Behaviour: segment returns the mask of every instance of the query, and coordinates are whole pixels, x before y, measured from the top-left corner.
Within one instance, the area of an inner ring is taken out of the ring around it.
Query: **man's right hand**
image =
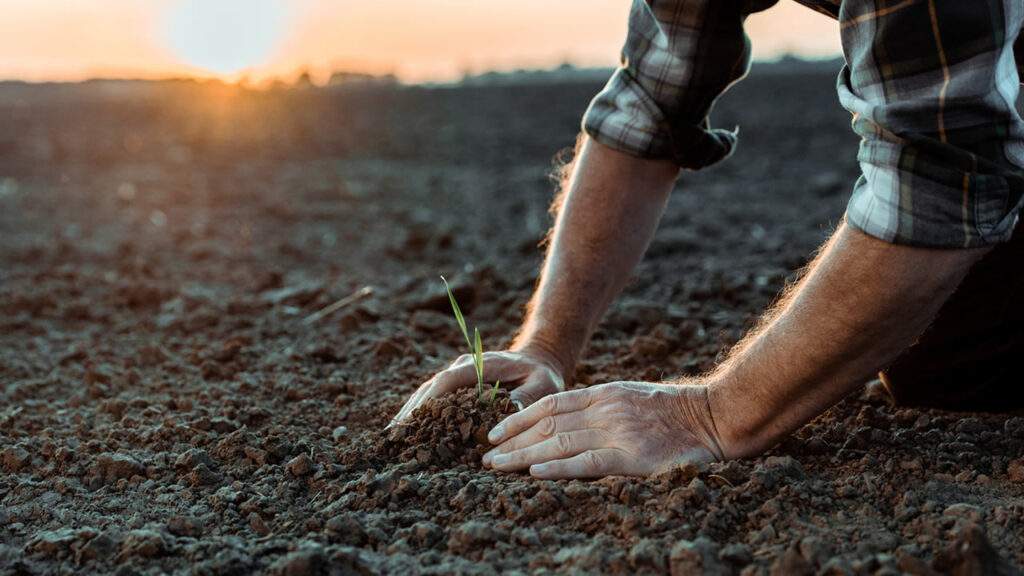
[[[512,389],[509,395],[517,407],[521,409],[532,404],[545,396],[565,390],[565,381],[561,364],[548,354],[526,348],[518,350],[487,352],[483,354],[483,368],[485,385],[492,385],[496,381],[500,381],[502,387]],[[459,357],[448,367],[421,385],[394,418],[393,423],[407,420],[418,407],[431,398],[436,398],[464,387],[476,386],[478,382],[472,356],[467,354]]]

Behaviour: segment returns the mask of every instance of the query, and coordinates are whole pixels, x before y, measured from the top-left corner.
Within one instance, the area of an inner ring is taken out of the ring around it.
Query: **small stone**
[[[122,557],[126,559],[134,557],[154,558],[162,555],[165,551],[166,547],[162,534],[153,530],[142,529],[130,531],[126,534],[122,542]]]
[[[129,479],[137,475],[141,476],[145,474],[145,468],[139,461],[127,455],[118,453],[106,453],[98,456],[97,462],[107,478],[124,479]]]
[[[1010,481],[1016,483],[1024,483],[1024,458],[1019,458],[1010,462],[1007,467],[1007,475]]]
[[[18,472],[29,465],[31,461],[31,456],[29,452],[20,446],[12,446],[5,449],[0,455],[2,459],[2,464],[5,471],[12,472]]]
[[[631,547],[627,557],[630,564],[634,569],[644,569],[648,570],[652,569],[658,573],[664,573],[667,562],[667,554],[663,546],[648,538],[643,538]]]
[[[533,518],[539,518],[547,516],[556,511],[560,507],[557,500],[548,490],[540,490],[534,497],[527,499],[522,502],[522,509],[527,516]]]
[[[302,477],[310,474],[313,468],[313,463],[310,457],[306,454],[301,454],[289,461],[285,466],[286,470],[294,476],[297,477]]]
[[[394,492],[399,480],[399,476],[397,472],[393,470],[389,470],[381,473],[376,476],[373,481],[373,491],[379,493],[390,494]]]
[[[290,553],[274,562],[271,567],[271,572],[282,576],[304,576],[318,574],[326,561],[326,556],[322,547],[314,543],[299,550]]]
[[[807,475],[800,462],[791,456],[785,456],[770,456],[765,459],[765,465],[775,473],[779,474],[780,476],[795,479],[802,479]]]
[[[202,522],[195,518],[177,515],[170,518],[167,525],[167,530],[173,535],[178,536],[199,537],[202,533]]]
[[[988,427],[984,422],[977,418],[969,417],[961,420],[956,426],[955,431],[958,434],[970,436],[974,436],[988,431]]]
[[[819,566],[832,556],[832,552],[822,539],[815,537],[805,537],[799,541],[799,551],[801,556],[807,561],[810,566]]]
[[[753,553],[748,545],[741,543],[731,543],[722,548],[718,555],[720,559],[734,566],[741,567],[750,564],[754,558]]]
[[[175,467],[184,468],[191,470],[195,469],[198,465],[205,465],[208,467],[215,467],[213,458],[204,450],[196,448],[192,448],[179,455],[175,461]]]
[[[343,438],[347,437],[349,432],[346,426],[337,426],[332,432],[332,437],[333,441],[337,443]]]
[[[362,524],[355,517],[350,514],[343,514],[334,517],[327,521],[325,528],[331,538],[332,541],[347,545],[356,546],[361,546],[367,542],[367,534]]]
[[[571,482],[563,491],[564,495],[574,500],[588,498],[592,495],[589,489],[579,482]]]
[[[465,419],[459,426],[459,430],[462,441],[465,442],[469,440],[473,433],[474,425],[474,421],[471,419]]]
[[[412,533],[417,542],[422,546],[429,547],[438,542],[444,537],[444,530],[436,523],[428,521],[422,521],[412,525]]]
[[[490,547],[493,543],[505,539],[503,535],[490,523],[478,520],[471,520],[455,528],[451,532],[449,543],[449,551],[459,554]]]
[[[701,470],[697,465],[691,462],[674,464],[656,473],[655,478],[660,481],[666,489],[684,484],[697,477]]]
[[[691,574],[713,574],[722,573],[726,574],[730,572],[726,566],[722,565],[718,558],[719,546],[714,542],[702,536],[693,541],[681,540],[672,547],[670,554],[670,572],[672,576],[681,576]]]
[[[193,486],[206,486],[219,484],[223,481],[224,477],[220,474],[214,471],[210,470],[206,464],[200,462],[193,470],[191,474],[191,482]]]
[[[102,533],[91,539],[82,549],[81,552],[82,557],[95,560],[110,557],[117,548],[119,535],[108,533]]]
[[[975,524],[980,524],[984,519],[986,513],[985,510],[977,506],[964,503],[957,503],[946,507],[943,512],[943,516],[966,519]]]
[[[270,530],[260,516],[256,512],[251,512],[247,518],[248,523],[252,529],[262,536],[269,534]]]
[[[1014,417],[1006,420],[1004,424],[1004,432],[1008,437],[1021,439],[1024,438],[1024,417]]]
[[[56,530],[43,532],[38,535],[29,542],[26,547],[31,550],[34,550],[52,555],[67,551],[76,539],[74,530],[70,528],[63,528]]]

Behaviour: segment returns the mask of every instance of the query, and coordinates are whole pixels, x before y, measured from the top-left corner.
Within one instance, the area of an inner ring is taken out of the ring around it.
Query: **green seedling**
[[[477,387],[478,393],[478,397],[482,397],[484,393],[483,378],[483,369],[482,346],[481,337],[478,329],[474,327],[474,338],[471,342],[465,319],[450,287],[444,276],[440,276],[445,285],[456,320],[463,334],[472,356],[478,379]],[[489,404],[493,404],[499,387],[500,381],[496,381],[493,388],[490,399]]]

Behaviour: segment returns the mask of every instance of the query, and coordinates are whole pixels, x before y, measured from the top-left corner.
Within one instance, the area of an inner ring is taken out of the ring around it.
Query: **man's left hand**
[[[701,385],[662,384],[639,382],[617,382],[551,395],[507,418],[490,432],[489,440],[498,446],[483,456],[483,465],[503,471],[529,470],[534,477],[547,479],[590,478],[612,475],[650,475],[676,463],[721,460],[723,452],[708,403],[707,388]]]

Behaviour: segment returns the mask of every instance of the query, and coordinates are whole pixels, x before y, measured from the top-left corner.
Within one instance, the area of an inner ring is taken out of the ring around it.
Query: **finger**
[[[396,415],[392,418],[392,423],[404,421],[408,419],[415,410],[425,401],[430,390],[435,385],[435,379],[433,378],[421,385],[407,401]]]
[[[600,428],[591,426],[588,417],[587,411],[582,410],[551,416],[545,416],[533,426],[527,430],[515,436],[509,438],[483,455],[483,460],[486,465],[492,457],[501,454],[505,454],[537,444],[562,433],[584,430],[592,428]]]
[[[511,384],[526,379],[539,369],[535,361],[525,359],[521,354],[502,351],[488,352],[483,354],[484,380],[492,382],[498,380]],[[471,360],[468,366],[472,366]]]
[[[407,420],[417,408],[431,398],[437,398],[460,388],[472,386],[477,383],[476,369],[470,356],[464,355],[456,359],[449,368],[439,373],[419,387],[391,422]],[[502,352],[490,352],[484,354],[484,370],[486,378],[510,383],[523,378],[530,372],[531,366]]]
[[[528,430],[511,438],[484,454],[482,461],[485,466],[489,465],[492,458],[497,455],[510,453],[542,442],[559,434],[589,429],[586,411],[576,411],[553,416],[546,416]]]
[[[589,389],[571,391],[548,395],[521,411],[511,415],[492,429],[487,438],[493,444],[497,444],[508,438],[515,436],[530,428],[546,416],[586,409],[591,404],[592,394]]]
[[[510,398],[519,410],[523,409],[535,403],[545,396],[559,392],[564,388],[564,384],[560,376],[548,369],[539,369],[531,373],[522,384],[510,392]]]
[[[592,478],[618,474],[629,474],[625,455],[620,450],[604,448],[602,449],[590,450],[582,452],[570,458],[545,462],[532,465],[529,470],[532,476],[539,479],[557,479]]]
[[[513,471],[526,469],[533,465],[570,458],[584,452],[598,449],[607,445],[607,437],[598,430],[594,429],[586,429],[560,433],[538,443],[512,452],[495,455],[491,461],[491,468],[502,471]]]

